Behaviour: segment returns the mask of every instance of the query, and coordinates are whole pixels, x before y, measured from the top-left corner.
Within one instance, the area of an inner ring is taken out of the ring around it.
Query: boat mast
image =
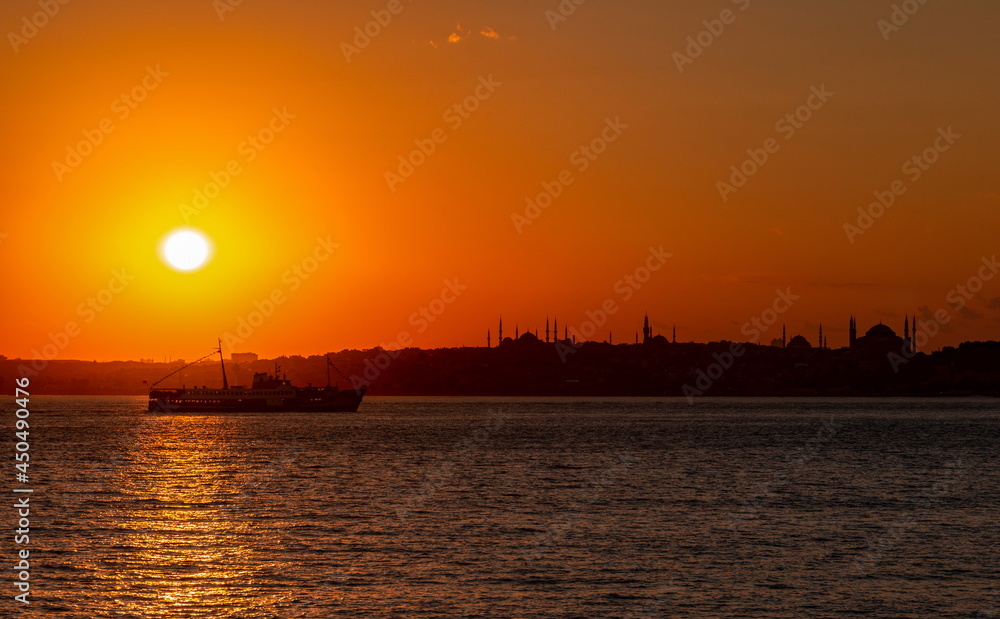
[[[227,378],[225,370],[223,352],[222,353],[221,337],[218,340],[219,347],[218,348],[218,352],[220,356],[220,360],[222,369],[223,389],[228,389],[229,387]]]

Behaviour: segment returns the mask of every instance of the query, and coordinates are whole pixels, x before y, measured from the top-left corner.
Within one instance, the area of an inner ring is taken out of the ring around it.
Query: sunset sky
[[[1000,3],[990,0],[900,3],[895,18],[891,0],[610,2],[591,0],[562,15],[559,0],[368,2],[177,0],[171,2],[8,0],[0,8],[6,47],[0,54],[3,73],[0,250],[6,290],[0,309],[0,355],[29,357],[58,340],[60,359],[196,358],[229,333],[232,350],[271,356],[390,346],[406,333],[418,347],[482,345],[502,312],[506,331],[544,329],[546,314],[575,329],[610,298],[617,310],[594,338],[632,341],[645,313],[683,341],[744,340],[742,325],[772,306],[780,288],[800,297],[779,320],[814,341],[821,321],[832,347],[846,346],[849,315],[856,314],[862,331],[881,320],[902,332],[903,314],[950,316],[927,349],[978,339],[1000,339],[1000,278],[987,265],[998,249],[1000,109]],[[165,234],[189,225],[211,238],[215,253],[204,269],[180,273],[163,262],[157,249]],[[620,283],[661,249],[671,255],[638,289]],[[895,185],[902,190],[882,216],[859,222],[859,213]],[[722,186],[751,155],[768,160],[731,192]],[[539,212],[525,208],[543,192],[559,193]],[[239,333],[261,307],[270,315]],[[762,337],[780,337],[780,323]]]

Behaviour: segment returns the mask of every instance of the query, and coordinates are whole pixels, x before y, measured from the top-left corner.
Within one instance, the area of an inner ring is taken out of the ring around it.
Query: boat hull
[[[249,390],[235,397],[227,393],[204,390],[189,394],[185,390],[151,391],[148,406],[148,412],[169,414],[188,413],[233,413],[254,412],[277,413],[306,412],[357,412],[365,392],[317,390],[318,392],[276,397],[269,394],[258,397]]]

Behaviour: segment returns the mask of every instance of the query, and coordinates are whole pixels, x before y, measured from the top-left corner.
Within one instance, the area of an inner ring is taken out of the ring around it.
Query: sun
[[[209,238],[202,232],[194,228],[178,228],[166,234],[161,241],[159,247],[159,254],[164,263],[177,271],[186,272],[197,271],[206,265],[212,257],[213,246]]]

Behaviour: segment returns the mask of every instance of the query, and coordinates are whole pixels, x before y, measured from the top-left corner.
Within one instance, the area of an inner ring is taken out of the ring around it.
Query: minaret
[[[502,316],[501,314],[499,322],[498,339],[498,347],[501,343],[502,345],[503,337],[503,329]]]
[[[786,348],[787,346],[787,342],[786,327],[783,323],[782,332],[782,348]]]
[[[515,329],[515,340],[518,340],[519,338],[519,327],[517,323],[516,322]]]
[[[554,341],[558,340],[558,323],[557,318],[554,317],[553,329],[552,333],[552,337]]]
[[[546,335],[545,342],[548,343],[550,342],[550,329],[549,318],[547,315],[546,320]]]
[[[564,340],[569,340],[568,331],[568,326],[564,325]],[[575,340],[575,335],[574,338]]]
[[[676,325],[673,326],[672,338],[672,342],[675,344],[677,343],[676,334]]]
[[[613,345],[613,331],[609,331],[609,344]]]
[[[649,341],[652,337],[652,331],[650,327],[649,322],[648,314],[647,312],[644,318],[643,335],[643,342],[645,343]]]
[[[487,339],[487,347],[488,349],[491,348],[491,330],[488,330]]]
[[[857,327],[856,318],[852,315],[850,320],[849,335],[849,347],[853,349],[856,345],[857,337]]]
[[[823,350],[823,332],[822,323],[820,323],[819,328],[819,348]]]

